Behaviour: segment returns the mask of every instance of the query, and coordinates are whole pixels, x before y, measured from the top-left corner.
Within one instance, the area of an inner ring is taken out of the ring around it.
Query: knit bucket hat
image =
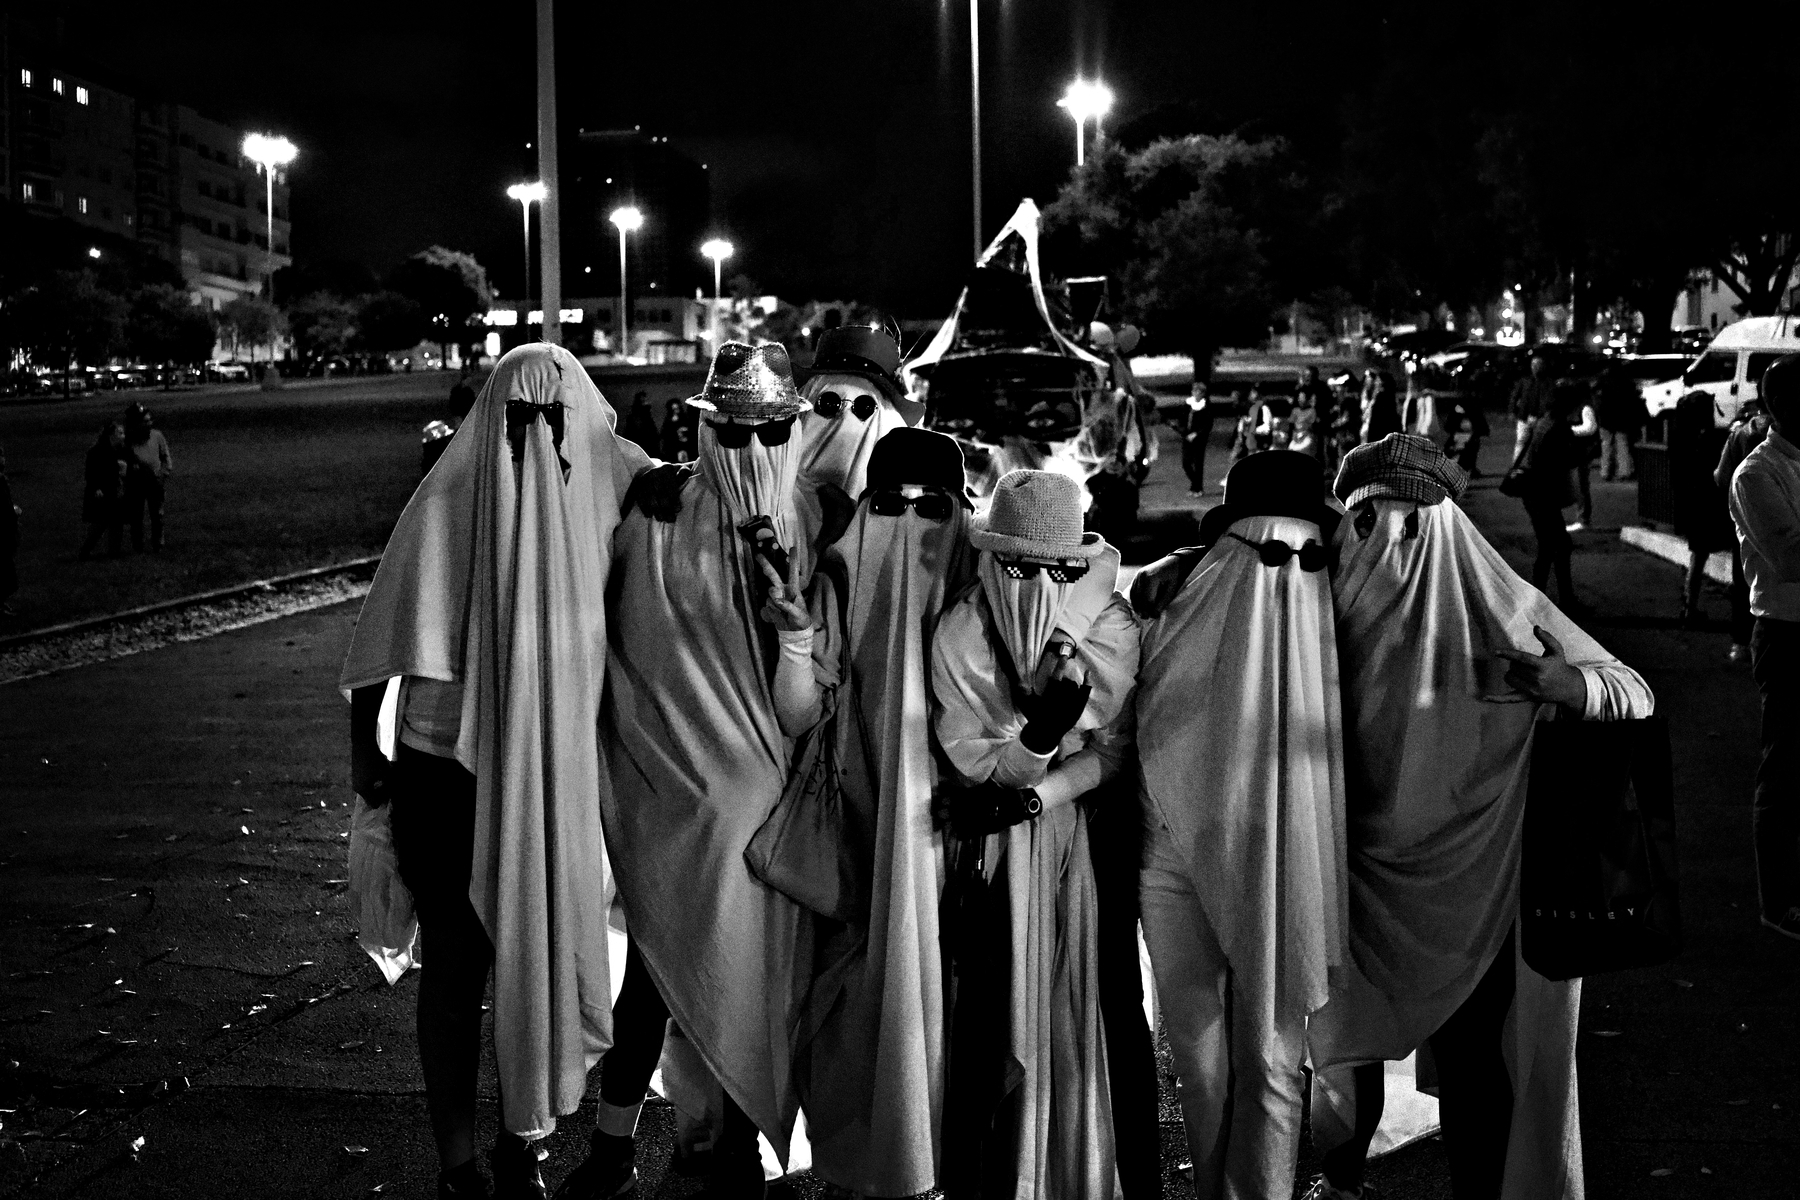
[[[810,407],[799,395],[794,382],[789,357],[784,347],[778,343],[760,346],[729,342],[720,347],[713,360],[702,392],[686,401],[692,407],[736,417],[776,420],[792,416]]]
[[[975,549],[1042,559],[1091,558],[1101,553],[1105,544],[1098,533],[1084,532],[1082,522],[1081,486],[1071,477],[1053,472],[1019,469],[1006,474],[995,489],[987,515],[975,519],[968,538]]]

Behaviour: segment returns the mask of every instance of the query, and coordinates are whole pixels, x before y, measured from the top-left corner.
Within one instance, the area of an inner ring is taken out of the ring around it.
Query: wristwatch
[[[1034,818],[1040,814],[1042,809],[1041,799],[1035,789],[1027,787],[1018,790],[1018,796],[1022,811],[1027,819]]]

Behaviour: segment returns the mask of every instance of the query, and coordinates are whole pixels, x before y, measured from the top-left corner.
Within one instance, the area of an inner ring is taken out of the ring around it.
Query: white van
[[[1652,419],[1672,411],[1680,398],[1692,391],[1706,391],[1713,396],[1715,426],[1722,428],[1730,426],[1742,404],[1757,397],[1761,376],[1774,361],[1788,354],[1800,354],[1800,318],[1793,316],[1749,317],[1722,328],[1700,357],[1678,378],[1642,389],[1646,406]]]

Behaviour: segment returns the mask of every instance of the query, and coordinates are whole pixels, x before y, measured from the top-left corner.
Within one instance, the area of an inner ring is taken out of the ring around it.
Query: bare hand
[[[1183,548],[1143,568],[1130,585],[1129,600],[1134,611],[1140,618],[1151,619],[1160,616],[1180,591],[1201,556],[1196,548]]]
[[[1542,703],[1554,703],[1578,710],[1585,708],[1587,700],[1585,681],[1580,671],[1566,660],[1563,648],[1553,635],[1541,627],[1534,627],[1534,634],[1545,648],[1545,653],[1541,656],[1518,650],[1499,650],[1496,655],[1511,662],[1503,681],[1530,699]]]
[[[783,580],[766,558],[758,554],[753,558],[769,585],[768,594],[760,613],[762,619],[779,630],[793,632],[811,628],[812,623],[811,614],[796,589]]]

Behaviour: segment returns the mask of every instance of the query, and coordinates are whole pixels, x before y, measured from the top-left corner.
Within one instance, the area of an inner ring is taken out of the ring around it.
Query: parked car
[[[1420,387],[1442,394],[1456,396],[1480,394],[1488,382],[1486,377],[1506,358],[1506,349],[1494,343],[1463,341],[1420,359],[1415,377]]]
[[[251,376],[251,371],[247,364],[236,362],[211,363],[210,371],[216,378],[222,381],[247,381]]]
[[[1800,319],[1793,316],[1749,317],[1721,329],[1704,352],[1677,377],[1644,389],[1645,404],[1652,419],[1672,410],[1681,397],[1693,391],[1705,391],[1713,397],[1715,427],[1727,428],[1735,419],[1742,403],[1756,398],[1762,375],[1774,361],[1789,354],[1800,353]]]
[[[1677,353],[1636,355],[1632,354],[1620,355],[1611,360],[1613,365],[1636,383],[1641,391],[1658,384],[1665,383],[1682,375],[1695,356]]]

